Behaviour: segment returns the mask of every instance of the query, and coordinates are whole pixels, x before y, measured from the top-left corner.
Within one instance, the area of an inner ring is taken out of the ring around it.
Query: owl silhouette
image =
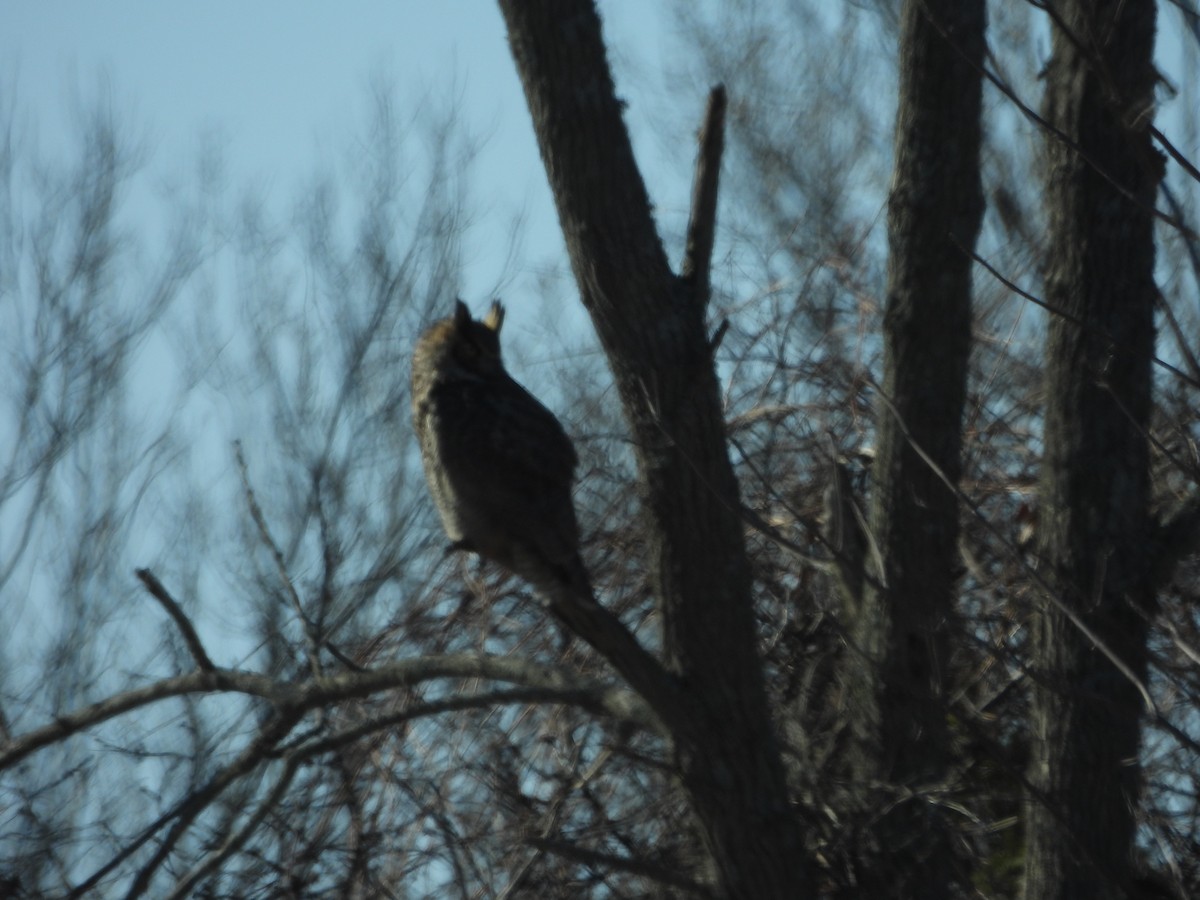
[[[505,308],[496,300],[482,319],[476,321],[460,299],[452,316],[436,322],[421,335],[414,350],[412,366],[412,409],[426,477],[452,549],[472,551],[524,578],[552,600],[591,600],[591,585],[579,552],[579,530],[571,494],[577,458],[572,442],[555,416],[507,373],[501,358],[500,335]]]

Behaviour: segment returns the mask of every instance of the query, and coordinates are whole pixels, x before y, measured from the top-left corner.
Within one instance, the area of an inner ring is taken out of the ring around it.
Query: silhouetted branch
[[[290,577],[283,555],[271,533],[250,481],[247,466],[240,441],[234,441],[235,457],[241,478],[248,509],[264,544],[270,551],[276,566],[279,577],[305,634],[310,667],[314,676],[321,676],[323,671],[319,651],[320,641],[303,609],[302,603]]]
[[[215,666],[206,652],[191,622],[178,604],[171,596],[156,576],[149,569],[137,569],[135,573],[149,592],[163,607],[177,625],[188,649],[200,670],[208,672],[215,671]]]
[[[1111,339],[1111,337],[1090,323],[1034,295],[1007,278],[982,256],[972,250],[959,247],[1006,288],[1051,314],[1064,320],[1092,334]],[[1173,365],[1156,356],[1152,356],[1151,360],[1153,364],[1174,375],[1191,386],[1200,389],[1200,379],[1194,378]],[[1113,342],[1112,353],[1122,352],[1118,342]]]
[[[678,873],[644,861],[588,849],[572,843],[531,836],[527,841],[537,849],[592,866],[603,867],[635,874],[674,887],[687,890],[700,897],[710,897],[714,896],[706,887]]]
[[[285,796],[299,767],[299,759],[289,758],[283,772],[268,795],[246,819],[241,828],[229,835],[222,845],[180,879],[174,890],[167,896],[172,899],[191,895],[192,888],[202,879],[213,872],[219,865],[244,844],[247,839],[258,829],[264,820]]]
[[[166,679],[109,698],[56,719],[53,723],[25,734],[8,743],[0,754],[0,771],[14,765],[37,750],[124,713],[164,699],[190,694],[228,692],[260,697],[275,706],[305,711],[439,678],[484,678],[553,691],[557,703],[572,697],[584,698],[593,709],[602,709],[613,717],[653,729],[657,727],[655,717],[633,693],[518,658],[468,654],[420,656],[361,672],[351,672],[293,683],[274,679],[255,673],[220,668]]]
[[[699,148],[695,168],[690,217],[687,232],[685,253],[680,272],[681,277],[691,284],[695,299],[702,305],[707,303],[710,293],[710,268],[715,236],[719,178],[724,145],[724,127],[726,103],[726,93],[723,85],[716,85],[710,92],[705,120],[699,134]]]
[[[376,717],[353,727],[299,747],[294,752],[305,759],[336,751],[374,733],[390,730],[411,721],[445,713],[473,709],[487,709],[516,704],[571,704],[602,715],[628,720],[614,714],[630,693],[617,689],[602,690],[598,692],[572,688],[522,688],[490,691],[461,696],[453,696],[444,700],[414,704],[394,713]],[[634,723],[645,726],[644,722]]]
[[[140,869],[126,896],[131,900],[144,894],[155,873],[196,818],[232,784],[253,770],[269,756],[275,747],[304,715],[296,710],[289,710],[272,718],[255,739],[238,756],[233,762],[219,770],[203,787],[191,793],[177,806],[174,824],[153,855]]]

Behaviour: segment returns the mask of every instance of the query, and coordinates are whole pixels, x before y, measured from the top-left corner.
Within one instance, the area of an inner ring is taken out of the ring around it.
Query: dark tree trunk
[[[881,856],[869,854],[863,884],[875,896],[936,897],[946,895],[954,870],[947,829],[923,790],[944,782],[949,761],[945,689],[957,575],[958,504],[956,494],[970,341],[972,257],[984,207],[980,176],[981,70],[984,50],[985,6],[983,0],[909,0],[903,6],[900,54],[900,93],[896,127],[894,183],[889,203],[889,263],[885,320],[885,354],[871,527],[883,567],[849,624],[853,640],[846,671],[853,698],[855,745],[851,763],[858,791],[877,817],[874,834]],[[889,796],[871,792],[869,784],[893,785],[900,793]]]
[[[1149,128],[1153,112],[1155,8],[1154,0],[1063,0],[1052,5],[1053,53],[1046,77],[1045,117],[1056,133],[1047,133],[1047,197],[1049,221],[1047,300],[1052,306],[1047,347],[1044,456],[1040,487],[1039,568],[1055,592],[1039,611],[1032,653],[1037,682],[1034,699],[1025,894],[1028,899],[1124,897],[1129,883],[1140,777],[1136,764],[1143,702],[1139,687],[1147,668],[1147,620],[1153,605],[1148,451],[1155,303],[1153,206],[1163,166],[1151,146]]]
[[[788,806],[783,767],[773,730],[755,640],[750,571],[745,551],[738,489],[728,455],[718,388],[705,321],[707,259],[692,259],[681,278],[671,271],[655,229],[644,184],[637,169],[608,66],[597,13],[591,0],[501,0],[513,53],[523,84],[579,288],[615,375],[639,463],[644,522],[662,618],[667,670],[678,688],[679,710],[659,710],[671,733],[680,780],[706,841],[719,894],[756,899],[805,896],[811,884],[795,817]]]

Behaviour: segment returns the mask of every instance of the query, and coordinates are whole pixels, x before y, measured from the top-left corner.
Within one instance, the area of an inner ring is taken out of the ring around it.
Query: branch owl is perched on
[[[494,301],[484,319],[474,320],[464,302],[457,300],[454,315],[435,323],[418,339],[412,362],[412,399],[414,419],[427,480],[453,549],[471,550],[508,568],[554,599],[591,599],[589,580],[579,554],[579,532],[570,491],[577,459],[572,443],[553,414],[509,375],[502,364],[499,336],[504,317],[504,306]]]

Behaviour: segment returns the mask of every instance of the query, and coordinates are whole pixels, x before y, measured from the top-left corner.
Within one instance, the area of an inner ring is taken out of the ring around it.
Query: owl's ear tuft
[[[504,305],[498,300],[494,300],[489,309],[482,322],[487,328],[498,334],[503,324],[505,313]]]
[[[466,304],[460,299],[456,299],[455,310],[453,318],[455,326],[459,328],[469,325],[472,321],[470,311]]]

